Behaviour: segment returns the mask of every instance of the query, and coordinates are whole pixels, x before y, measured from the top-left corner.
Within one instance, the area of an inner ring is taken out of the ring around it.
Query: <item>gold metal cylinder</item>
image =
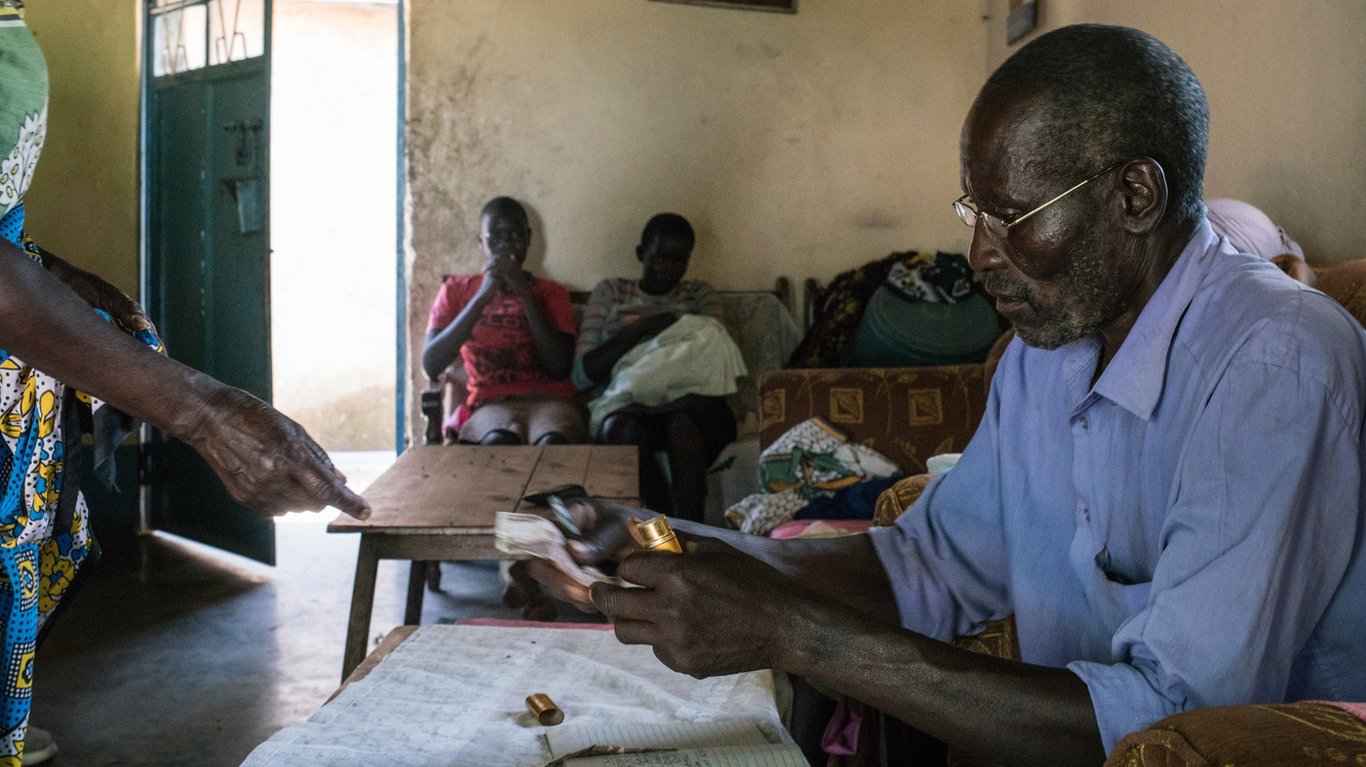
[[[525,702],[528,710],[542,726],[553,726],[562,723],[564,719],[564,714],[547,694],[540,693],[528,695]]]
[[[684,553],[679,541],[670,525],[666,516],[661,515],[651,519],[636,523],[634,531],[637,542],[643,547],[649,550],[670,552],[680,554]]]

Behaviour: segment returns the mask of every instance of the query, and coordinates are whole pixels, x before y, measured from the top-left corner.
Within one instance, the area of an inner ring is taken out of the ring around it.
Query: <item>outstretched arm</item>
[[[766,668],[784,670],[874,706],[942,740],[992,760],[1011,764],[1096,765],[1105,758],[1087,686],[1071,671],[1012,662],[964,650],[900,628],[830,595],[830,582],[842,577],[827,570],[821,578],[790,579],[776,568],[727,547],[710,544],[682,556],[648,553],[629,556],[618,571],[622,578],[645,588],[621,589],[599,584],[593,587],[593,602],[616,623],[616,634],[624,643],[652,645],[661,661],[677,671],[703,677]]]
[[[877,556],[866,535],[802,540],[776,540],[680,519],[670,519],[672,529],[687,536],[691,546],[728,546],[771,566],[799,584],[879,621],[895,625],[897,617],[891,586]],[[640,549],[628,532],[628,522],[658,516],[653,512],[597,498],[573,500],[566,506],[577,528],[588,532],[572,541],[571,555],[583,564],[596,565],[617,560]],[[528,562],[529,572],[546,587],[553,597],[573,603],[586,613],[597,610],[587,590],[547,561],[538,559]]]
[[[157,353],[100,319],[78,296],[8,243],[0,243],[0,347],[36,368],[192,445],[202,454],[238,501],[268,513],[335,506],[354,516],[368,516],[368,505],[345,487],[344,479],[302,428],[260,400]]]

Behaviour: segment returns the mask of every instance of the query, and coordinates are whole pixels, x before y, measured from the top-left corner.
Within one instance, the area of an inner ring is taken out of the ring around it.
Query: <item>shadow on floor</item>
[[[237,765],[258,744],[284,726],[304,721],[338,686],[358,536],[326,534],[324,519],[276,525],[279,566],[272,568],[164,535],[144,538],[143,566],[134,570],[98,567],[37,653],[32,722],[52,731],[61,749],[53,767]],[[443,594],[427,594],[422,623],[473,617],[517,618],[502,602],[495,563],[447,563],[443,565]],[[402,620],[408,563],[381,561],[370,644]],[[576,613],[563,620],[584,619]]]

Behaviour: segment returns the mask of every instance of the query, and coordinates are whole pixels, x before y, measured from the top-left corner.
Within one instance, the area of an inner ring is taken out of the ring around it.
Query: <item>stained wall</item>
[[[1273,0],[1150,0],[1120,3],[1104,0],[1042,0],[1039,33],[1079,21],[1118,24],[1141,28],[1167,43],[1190,64],[1205,88],[1211,111],[1210,145],[1206,177],[1206,197],[1237,197],[1261,207],[1302,245],[1311,263],[1327,263],[1366,257],[1366,230],[1352,212],[1366,209],[1366,47],[1366,4],[1357,0],[1304,0],[1296,3]],[[1013,49],[1005,45],[1006,0],[988,0],[988,68],[995,68]]]
[[[410,167],[412,264],[410,325],[412,360],[418,359],[427,311],[442,274],[478,270],[477,214],[485,199],[509,194],[530,204],[536,238],[533,268],[581,290],[608,276],[637,272],[633,249],[645,220],[653,213],[671,209],[690,218],[699,234],[691,274],[728,289],[764,288],[780,275],[824,277],[895,250],[914,248],[964,249],[969,234],[948,209],[958,187],[957,144],[960,122],[983,75],[986,53],[980,4],[951,0],[802,0],[797,15],[737,11],[639,0],[410,0]],[[414,361],[413,380],[419,386],[423,376]]]

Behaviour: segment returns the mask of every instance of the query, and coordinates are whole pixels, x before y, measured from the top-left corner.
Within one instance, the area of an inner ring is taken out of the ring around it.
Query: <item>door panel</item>
[[[269,314],[269,0],[157,0],[148,10],[149,39],[144,161],[147,291],[148,306],[172,357],[268,401],[271,397]],[[274,564],[274,522],[237,505],[193,449],[156,431],[148,445],[147,525]]]

